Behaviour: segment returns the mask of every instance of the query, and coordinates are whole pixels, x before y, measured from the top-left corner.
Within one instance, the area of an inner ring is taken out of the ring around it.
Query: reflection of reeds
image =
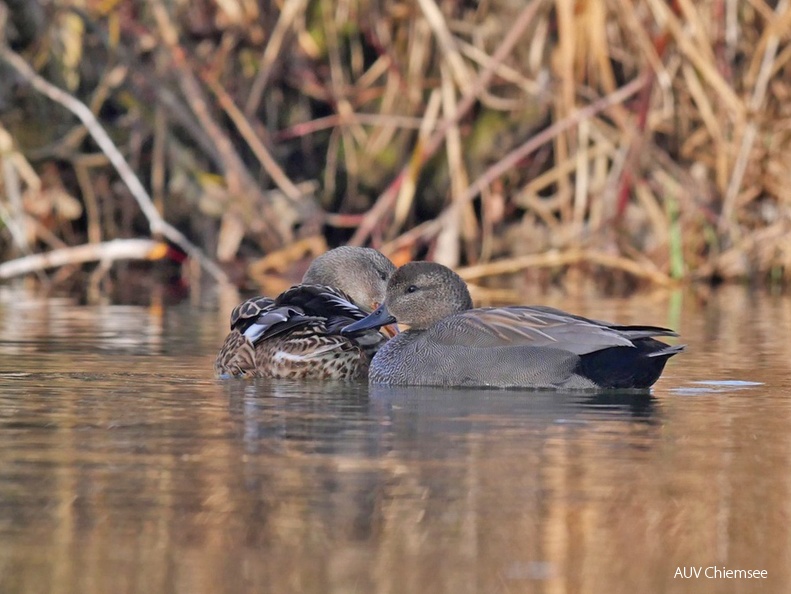
[[[70,92],[96,114],[149,190],[165,220],[197,237],[202,248],[222,260],[249,259],[324,231],[330,242],[373,243],[401,259],[428,256],[448,264],[476,266],[478,276],[550,259],[562,270],[586,261],[585,271],[621,270],[634,278],[663,283],[680,278],[786,278],[791,268],[788,201],[791,172],[789,93],[788,0],[769,6],[724,1],[699,3],[652,0],[534,0],[526,5],[494,1],[473,7],[429,0],[407,3],[285,1],[278,6],[228,0],[211,4],[149,2],[135,14],[124,3],[94,4],[78,11],[70,0],[59,0],[45,18],[30,19],[24,2],[8,14],[19,32],[15,47],[47,79]],[[54,112],[27,90],[0,119],[16,150],[84,203],[86,217],[56,224],[19,211],[19,196],[39,191],[5,175],[0,200],[7,212],[6,251],[24,228],[34,250],[53,243],[52,235],[69,244],[115,238],[134,213],[113,187],[115,174],[64,113]]]

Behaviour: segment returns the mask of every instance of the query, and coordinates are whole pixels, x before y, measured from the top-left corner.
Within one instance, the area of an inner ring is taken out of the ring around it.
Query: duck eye
[[[418,289],[418,287],[414,285],[410,285],[406,290],[407,293],[413,293],[417,291]]]

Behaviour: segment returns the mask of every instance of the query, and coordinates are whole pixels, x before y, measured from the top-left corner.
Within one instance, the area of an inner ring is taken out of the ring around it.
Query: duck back
[[[647,389],[656,382],[669,358],[683,350],[684,346],[669,346],[653,336],[675,336],[673,331],[655,326],[620,326],[568,314],[559,310],[541,307],[474,308],[444,319],[428,329],[403,332],[383,346],[372,361],[368,379],[373,383],[399,385],[473,386],[505,388],[558,389]]]

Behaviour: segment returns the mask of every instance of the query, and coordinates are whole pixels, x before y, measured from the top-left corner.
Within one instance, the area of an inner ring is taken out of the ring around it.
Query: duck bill
[[[383,304],[366,317],[345,327],[341,331],[342,334],[350,334],[356,332],[380,327],[395,323],[396,319],[391,315],[384,304]]]
[[[389,339],[394,338],[400,332],[399,327],[397,323],[392,323],[379,328],[380,333],[387,337]],[[371,311],[376,310],[381,304],[377,302],[374,302],[370,312],[369,310],[367,313],[371,313]]]

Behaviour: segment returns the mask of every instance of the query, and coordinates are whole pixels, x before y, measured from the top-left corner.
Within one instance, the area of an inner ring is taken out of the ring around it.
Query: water
[[[791,300],[731,288],[706,296],[661,294],[625,300],[552,299],[545,303],[599,318],[674,325],[691,347],[672,361],[650,397],[504,391],[370,388],[364,385],[214,381],[210,367],[225,330],[227,313],[192,307],[77,307],[63,299],[36,299],[11,291],[0,292],[0,593],[179,593],[306,592],[310,593],[681,592],[788,592],[791,587],[790,356]],[[764,570],[766,579],[706,578],[706,569]],[[673,577],[698,568],[700,578]]]

